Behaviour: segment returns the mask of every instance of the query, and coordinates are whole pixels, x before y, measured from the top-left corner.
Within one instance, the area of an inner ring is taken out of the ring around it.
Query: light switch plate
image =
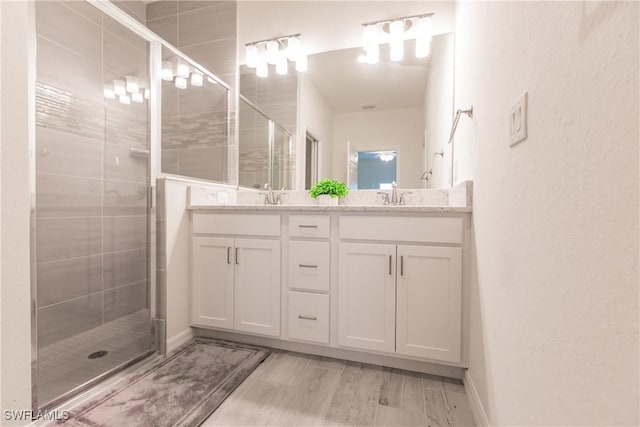
[[[510,116],[510,146],[513,146],[523,141],[527,138],[527,127],[528,123],[527,116],[528,92],[525,91],[514,104],[511,109]]]

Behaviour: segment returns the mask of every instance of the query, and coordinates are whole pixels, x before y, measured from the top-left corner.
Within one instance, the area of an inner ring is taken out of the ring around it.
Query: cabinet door
[[[396,270],[395,263],[396,245],[340,243],[338,313],[339,344],[345,346],[385,352],[395,352],[395,282]]]
[[[234,318],[234,277],[233,256],[233,238],[193,237],[192,258],[192,290],[191,321],[193,325],[225,328],[232,329]]]
[[[397,353],[407,355],[459,363],[461,346],[461,293],[462,289],[461,276],[461,248],[407,246],[399,245],[397,253],[398,257],[397,274]]]
[[[235,265],[235,330],[274,336],[280,336],[280,240],[243,239],[235,239],[236,250]]]

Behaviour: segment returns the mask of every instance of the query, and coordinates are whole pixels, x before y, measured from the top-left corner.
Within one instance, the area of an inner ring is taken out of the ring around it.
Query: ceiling
[[[382,45],[380,51],[380,62],[374,65],[357,63],[357,58],[362,52],[362,48],[353,48],[316,54],[309,57],[309,67],[307,75],[330,108],[335,112],[371,111],[361,107],[375,105],[375,110],[423,107],[430,56],[419,60],[412,54],[416,41],[405,41],[405,60],[398,62],[389,61],[389,45]]]

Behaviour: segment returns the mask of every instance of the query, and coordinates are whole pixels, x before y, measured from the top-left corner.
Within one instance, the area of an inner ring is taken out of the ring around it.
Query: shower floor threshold
[[[100,377],[106,373],[135,361],[153,349],[154,340],[151,334],[149,310],[141,310],[39,349],[38,353],[37,368],[38,375],[37,388],[38,403],[41,408],[53,406],[61,402],[63,396],[96,378]],[[97,352],[101,357],[96,357]]]

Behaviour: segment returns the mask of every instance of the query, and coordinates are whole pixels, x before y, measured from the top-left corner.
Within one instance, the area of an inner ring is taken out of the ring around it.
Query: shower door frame
[[[157,319],[158,310],[158,301],[165,301],[164,297],[159,299],[156,275],[156,188],[155,184],[160,170],[161,100],[160,94],[161,86],[160,74],[162,45],[183,56],[184,55],[145,26],[106,0],[84,0],[89,4],[136,34],[149,43],[149,77],[150,87],[149,112],[149,139],[147,225],[148,256],[147,268],[150,320],[149,325],[155,327],[154,346],[130,360],[111,369],[79,385],[48,402],[38,402],[38,369],[37,312],[36,224],[36,92],[37,71],[36,54],[36,7],[34,0],[30,0],[28,7],[29,18],[28,33],[29,42],[28,57],[28,133],[29,165],[30,223],[30,238],[31,342],[31,403],[34,414],[39,410],[51,408],[92,387],[108,377],[159,351],[161,343],[166,339],[163,319]]]

